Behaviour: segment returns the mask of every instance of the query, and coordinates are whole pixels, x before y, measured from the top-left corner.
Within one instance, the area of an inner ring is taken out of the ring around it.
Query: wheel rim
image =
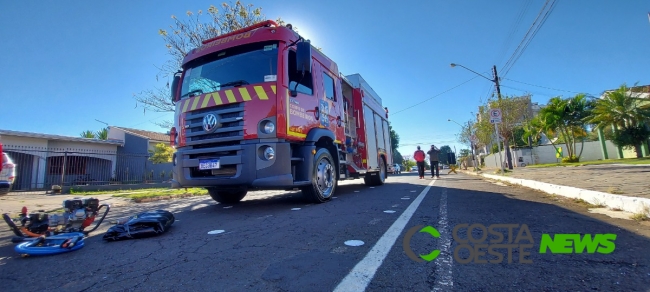
[[[317,186],[322,196],[326,198],[330,196],[334,187],[335,174],[334,173],[334,168],[329,160],[323,157],[318,163],[317,170]]]

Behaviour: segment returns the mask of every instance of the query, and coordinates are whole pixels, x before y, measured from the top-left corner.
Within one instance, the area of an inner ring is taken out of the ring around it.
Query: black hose
[[[98,211],[102,209],[102,207],[106,207],[106,209],[103,215],[100,219],[91,230],[85,231],[83,231],[84,236],[85,235],[87,235],[91,232],[95,231],[103,221],[110,210],[110,206],[106,204],[102,204],[98,209]]]

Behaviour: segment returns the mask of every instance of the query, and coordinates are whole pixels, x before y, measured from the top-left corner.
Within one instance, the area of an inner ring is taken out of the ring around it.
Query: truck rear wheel
[[[218,190],[214,188],[207,188],[210,196],[217,202],[227,204],[240,202],[247,194],[247,190]]]
[[[323,203],[329,201],[334,193],[337,185],[336,176],[336,168],[334,162],[334,160],[329,152],[326,148],[320,148],[316,153],[314,157],[314,163],[313,165],[311,185],[302,188],[302,192],[306,199],[315,203]]]
[[[379,167],[379,172],[375,172],[374,175],[366,174],[366,177],[364,177],[364,181],[366,185],[371,186],[376,186],[383,185],[385,182],[387,170],[386,168],[386,164],[383,158],[381,158],[380,157],[378,169]]]

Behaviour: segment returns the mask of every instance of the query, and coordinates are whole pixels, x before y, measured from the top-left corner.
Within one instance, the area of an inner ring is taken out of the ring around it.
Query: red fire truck
[[[172,83],[171,93],[175,108],[174,126],[171,130],[171,143],[176,149],[173,159],[172,188],[205,187],[216,202],[235,203],[243,199],[249,190],[279,189],[284,190],[300,190],[311,201],[321,203],[330,201],[340,180],[363,178],[367,185],[384,185],[392,158],[387,108],[383,108],[381,99],[359,74],[344,76],[340,74],[336,64],[293,30],[270,20],[204,41],[203,45],[189,52]]]

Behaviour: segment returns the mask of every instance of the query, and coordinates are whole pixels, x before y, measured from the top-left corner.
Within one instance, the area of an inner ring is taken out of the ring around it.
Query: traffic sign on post
[[[490,114],[490,123],[493,124],[497,123],[501,123],[502,119],[502,114],[500,109],[490,109],[489,116]]]

